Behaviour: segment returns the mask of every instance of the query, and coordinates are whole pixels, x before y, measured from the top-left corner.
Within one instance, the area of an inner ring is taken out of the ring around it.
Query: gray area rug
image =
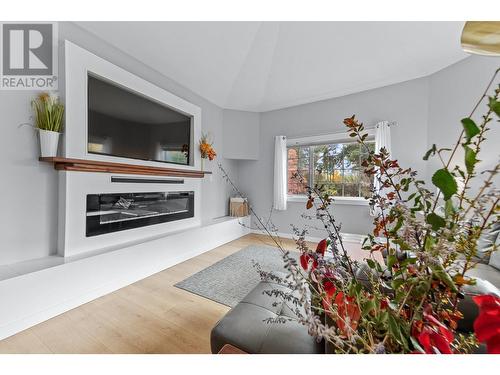
[[[260,279],[257,269],[253,265],[253,261],[259,264],[263,271],[284,272],[284,263],[280,251],[276,248],[263,245],[251,245],[221,260],[184,280],[174,285],[179,288],[228,306],[233,307],[238,303],[259,283]],[[293,252],[290,256],[296,256]]]

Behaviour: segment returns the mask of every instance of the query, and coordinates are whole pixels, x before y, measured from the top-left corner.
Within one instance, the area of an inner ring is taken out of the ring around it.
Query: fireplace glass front
[[[194,216],[194,191],[188,191],[186,192],[165,192],[131,193],[93,194],[87,195],[86,229],[86,236],[88,237],[161,223],[189,218]]]

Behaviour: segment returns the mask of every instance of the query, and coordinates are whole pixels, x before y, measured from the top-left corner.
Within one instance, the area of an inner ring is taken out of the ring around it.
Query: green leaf
[[[430,267],[434,276],[435,276],[450,288],[453,292],[457,292],[458,290],[456,286],[451,277],[441,264],[435,264]]]
[[[461,120],[464,130],[467,141],[468,144],[472,138],[476,135],[479,134],[480,130],[479,128],[472,119],[468,118],[465,118]]]
[[[442,217],[433,212],[428,215],[427,214],[426,222],[432,226],[432,229],[436,231],[437,230],[440,228],[445,226],[446,222]]]
[[[387,264],[388,269],[391,269],[394,264],[396,264],[397,260],[397,257],[395,255],[391,254],[392,255],[388,255]]]
[[[464,146],[465,152],[465,163],[468,174],[473,174],[475,164],[479,161],[476,158],[476,152],[471,149],[470,147],[466,146]]]
[[[362,316],[366,316],[368,314],[373,310],[375,309],[375,300],[369,300],[363,305],[362,312]]]
[[[431,250],[434,245],[435,245],[436,241],[432,236],[428,236],[425,241],[424,244],[424,249],[427,251]]]
[[[388,319],[388,323],[389,331],[395,340],[403,346],[404,348],[408,349],[408,345],[407,341],[401,331],[401,327],[393,316],[389,314]]]
[[[402,278],[397,278],[392,281],[391,285],[394,290],[398,290],[400,286],[404,284],[405,280]]]
[[[406,267],[411,264],[416,264],[418,260],[418,258],[416,257],[409,257],[405,259],[404,260],[399,262],[400,266],[402,267]]]
[[[395,340],[401,343],[400,341],[400,337],[401,335],[399,327],[395,319],[392,315],[389,315],[388,320],[388,325],[389,331]]]
[[[447,218],[450,217],[456,213],[456,210],[452,201],[453,200],[449,200],[445,202],[445,215]]]
[[[375,269],[376,268],[375,261],[371,259],[366,259],[366,261],[368,265],[371,269]]]
[[[425,154],[423,158],[423,160],[428,160],[430,156],[435,154],[437,150],[437,148],[435,144],[433,144],[431,149],[428,150]]]
[[[489,100],[489,106],[491,110],[497,114],[497,116],[500,116],[500,103],[496,98],[492,97],[490,97]]]
[[[432,177],[432,181],[435,186],[439,188],[442,193],[445,201],[451,198],[453,194],[457,193],[457,184],[454,177],[448,170],[443,168],[436,171]]]
[[[399,239],[395,239],[394,242],[395,243],[400,246],[400,250],[404,251],[413,249],[411,247],[411,246],[402,239],[398,238]]]
[[[404,222],[404,218],[401,216],[399,216],[396,225],[394,227],[390,232],[393,234],[397,234],[397,233],[402,226]]]

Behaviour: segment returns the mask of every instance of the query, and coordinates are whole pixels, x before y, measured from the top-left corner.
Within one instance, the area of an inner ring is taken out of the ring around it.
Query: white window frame
[[[346,132],[336,133],[318,135],[292,138],[287,138],[287,147],[300,146],[306,146],[330,144],[341,143],[352,143],[353,139],[346,134]],[[369,201],[363,197],[355,197],[333,196],[333,204],[358,205],[365,206],[369,205]],[[297,202],[302,203],[307,201],[307,195],[293,195],[287,194],[287,202]],[[368,136],[367,140],[374,141],[375,133],[375,129],[365,129]]]

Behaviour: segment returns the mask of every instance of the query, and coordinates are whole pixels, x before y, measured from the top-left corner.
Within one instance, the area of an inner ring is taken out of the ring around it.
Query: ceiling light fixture
[[[500,21],[467,21],[464,26],[461,37],[461,45],[464,51],[472,54],[476,54],[494,56],[500,56]]]

